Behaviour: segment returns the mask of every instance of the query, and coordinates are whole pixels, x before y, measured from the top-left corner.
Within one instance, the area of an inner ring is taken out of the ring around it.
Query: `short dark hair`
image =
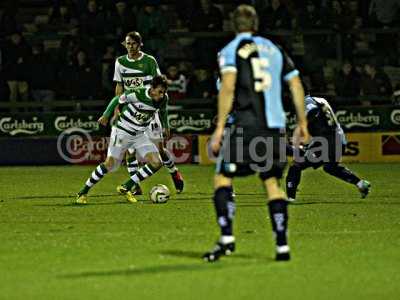
[[[126,34],[126,37],[129,37],[141,46],[143,45],[142,40],[141,34],[139,32],[135,31],[131,31]]]
[[[236,32],[255,31],[259,30],[258,29],[258,22],[259,24],[257,12],[253,6],[242,4],[244,5],[239,5],[235,10],[233,14],[233,25]]]
[[[155,88],[159,86],[163,87],[166,91],[168,88],[168,84],[167,79],[165,75],[156,75],[153,79],[151,85],[154,89]]]

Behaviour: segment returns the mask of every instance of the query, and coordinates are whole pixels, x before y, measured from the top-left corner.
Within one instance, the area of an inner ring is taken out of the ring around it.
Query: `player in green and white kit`
[[[137,202],[133,195],[129,190],[141,181],[154,174],[162,165],[157,148],[147,135],[146,130],[150,123],[158,112],[160,112],[162,125],[168,130],[167,113],[167,105],[168,97],[166,94],[168,84],[165,76],[158,75],[153,78],[150,87],[146,88],[142,87],[130,90],[119,96],[115,96],[110,103],[106,111],[110,116],[115,111],[119,111],[118,117],[116,121],[113,125],[109,143],[107,157],[105,161],[98,165],[87,180],[84,186],[78,193],[75,204],[86,204],[88,191],[97,183],[109,172],[117,171],[128,149],[134,149],[140,157],[144,158],[147,163],[142,167],[137,170],[125,184],[128,188],[127,195],[128,202]]]
[[[121,56],[116,60],[115,64],[114,81],[116,82],[115,95],[120,95],[125,91],[135,88],[149,86],[154,76],[162,74],[154,57],[145,53],[140,51],[142,44],[142,38],[138,32],[129,32],[126,36],[124,43],[123,43],[127,50],[128,54]],[[184,184],[182,176],[175,165],[173,157],[169,151],[165,148],[164,141],[164,134],[166,138],[169,136],[169,130],[162,126],[157,112],[154,119],[150,124],[146,132],[150,138],[158,147],[163,164],[167,167],[172,177],[175,187],[178,192],[182,192]],[[139,165],[133,149],[128,149],[130,155],[127,160],[127,166],[130,177],[137,172]],[[99,120],[105,127],[112,116],[106,114],[107,110]],[[120,193],[125,193],[125,186],[120,186],[117,188]],[[140,186],[136,186],[135,194],[142,194]]]

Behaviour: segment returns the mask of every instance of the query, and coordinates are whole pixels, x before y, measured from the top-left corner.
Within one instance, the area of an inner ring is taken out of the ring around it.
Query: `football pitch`
[[[213,246],[219,234],[212,202],[212,166],[185,165],[180,167],[186,181],[185,192],[176,196],[167,171],[162,170],[142,185],[146,192],[156,183],[166,183],[172,192],[172,197],[167,204],[151,204],[147,195],[138,197],[139,203],[131,204],[115,193],[115,187],[127,178],[125,168],[107,176],[91,192],[88,205],[79,207],[71,204],[75,194],[79,190],[94,166],[14,167],[0,167],[0,299],[230,299],[400,299],[400,209],[399,186],[400,164],[349,164],[351,169],[372,183],[372,193],[363,201],[355,188],[320,171],[308,170],[304,172],[297,202],[289,207],[289,240],[292,251],[292,261],[275,263],[270,221],[261,184],[255,176],[235,181],[237,212],[234,226],[237,242],[237,251],[230,257],[225,257],[213,264],[203,262],[199,257]]]

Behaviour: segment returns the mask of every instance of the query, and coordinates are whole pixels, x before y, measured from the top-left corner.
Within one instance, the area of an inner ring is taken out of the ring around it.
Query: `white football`
[[[168,200],[170,196],[170,192],[167,186],[166,186],[162,184],[156,184],[150,191],[150,198],[153,203],[166,203]]]

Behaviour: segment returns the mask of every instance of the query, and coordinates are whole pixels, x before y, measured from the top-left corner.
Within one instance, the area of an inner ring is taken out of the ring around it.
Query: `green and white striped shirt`
[[[115,81],[123,84],[124,92],[134,88],[142,87],[146,87],[150,85],[152,80],[154,76],[161,74],[160,70],[158,66],[157,62],[154,57],[145,53],[141,52],[141,56],[137,59],[134,60],[129,58],[128,55],[124,55],[117,58],[115,63],[114,80]]]
[[[152,99],[149,94],[150,88],[138,88],[130,90],[119,96],[114,97],[112,101],[111,101],[103,115],[107,117],[112,116],[117,105],[120,105],[120,113],[114,126],[132,135],[136,135],[136,132],[144,132],[158,111],[160,114],[160,118],[163,128],[168,128],[167,111],[168,96],[166,95],[161,101],[157,102]]]

